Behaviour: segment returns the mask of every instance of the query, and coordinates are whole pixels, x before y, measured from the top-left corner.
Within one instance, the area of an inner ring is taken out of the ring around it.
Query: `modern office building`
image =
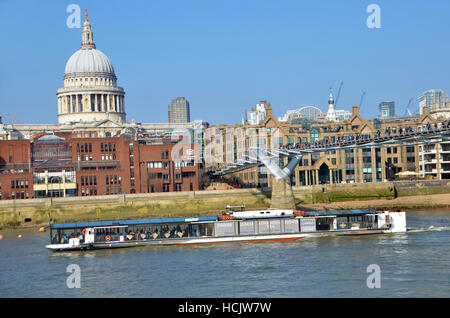
[[[428,107],[431,115],[435,118],[439,118],[450,119],[450,102],[449,97],[445,95],[444,91],[435,89],[431,89],[421,94],[418,98],[420,113],[422,114],[423,107]]]
[[[432,112],[436,110],[443,108],[445,105],[444,95],[444,91],[436,89],[430,89],[421,94],[418,98],[420,113],[421,115],[425,106],[429,108],[431,114]]]
[[[378,117],[381,118],[385,118],[394,117],[395,115],[395,102],[393,101],[384,101],[379,104],[379,112]]]
[[[168,107],[168,117],[169,123],[189,123],[190,121],[190,109],[189,102],[183,97],[179,97],[177,98],[172,100],[171,104]]]

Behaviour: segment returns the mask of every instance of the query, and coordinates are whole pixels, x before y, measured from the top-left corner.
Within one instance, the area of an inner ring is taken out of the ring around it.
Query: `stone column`
[[[333,184],[333,169],[329,169],[330,184]]]
[[[105,95],[107,96],[107,112],[111,111],[110,110],[110,95],[109,94]]]
[[[319,184],[319,171],[317,168],[315,171],[315,183],[316,185]]]
[[[104,112],[105,112],[105,94],[101,94],[101,111]]]
[[[306,186],[310,184],[308,184],[309,182],[309,170],[305,170],[305,184]]]

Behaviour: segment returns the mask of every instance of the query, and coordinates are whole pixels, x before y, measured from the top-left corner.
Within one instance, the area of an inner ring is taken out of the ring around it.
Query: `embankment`
[[[9,227],[43,225],[48,225],[51,216],[54,222],[69,222],[141,218],[164,217],[176,217],[198,215],[212,215],[224,210],[227,205],[240,205],[244,204],[249,208],[264,208],[270,205],[270,200],[259,189],[241,189],[237,190],[157,193],[145,194],[130,194],[99,196],[18,200],[0,200],[0,227]]]
[[[246,205],[247,209],[266,208],[270,206],[270,189],[261,190],[257,189],[241,189],[237,190],[226,190],[182,192],[139,194],[131,194],[100,196],[15,200],[0,200],[0,228],[24,226],[37,226],[48,225],[50,218],[55,222],[68,222],[121,219],[205,215],[214,215],[224,210],[226,205]],[[404,182],[390,182],[292,187],[297,206],[301,209],[337,209],[368,208],[391,209],[426,208],[430,207],[437,208],[450,207],[450,180],[434,181]]]

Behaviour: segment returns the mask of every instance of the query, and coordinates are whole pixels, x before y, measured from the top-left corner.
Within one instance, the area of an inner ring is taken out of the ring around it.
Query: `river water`
[[[304,239],[295,242],[237,243],[196,246],[144,247],[76,252],[50,252],[43,247],[49,243],[49,233],[38,233],[36,229],[28,230],[0,231],[3,238],[0,242],[0,297],[201,297],[214,298],[343,297],[450,297],[450,210],[407,211],[407,227],[413,229],[406,234],[378,235],[363,237],[337,237]],[[69,288],[66,281],[73,276],[67,269],[72,263],[80,267],[80,288]],[[375,273],[367,267],[374,263],[379,269],[378,280],[369,279],[372,283],[379,282],[378,288],[368,288],[367,278]]]

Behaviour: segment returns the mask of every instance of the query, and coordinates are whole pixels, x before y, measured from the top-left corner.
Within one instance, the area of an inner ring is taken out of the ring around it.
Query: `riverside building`
[[[249,151],[251,147],[272,148],[281,148],[289,145],[293,146],[303,143],[313,143],[319,140],[328,140],[332,141],[349,136],[376,134],[378,130],[395,132],[406,127],[434,124],[437,120],[431,116],[426,108],[421,116],[367,120],[360,115],[358,107],[354,105],[350,118],[342,122],[300,122],[296,123],[277,121],[273,115],[272,108],[268,108],[265,120],[256,125],[252,125],[248,123],[229,126],[225,125],[211,126],[205,129],[204,136],[204,158],[206,167],[215,168],[225,166],[241,159],[248,160],[256,156]],[[298,186],[307,185],[347,183],[378,182],[395,179],[398,172],[413,171],[419,174],[419,146],[414,146],[399,146],[340,150],[321,153],[305,154],[291,177],[291,183]],[[243,170],[234,174],[244,184],[249,186],[270,187],[272,178],[265,167],[261,166]],[[288,159],[284,158],[280,165],[286,165]]]
[[[130,193],[143,193],[199,190],[199,177],[200,165],[194,160],[195,145],[180,147],[174,139],[161,136],[141,136],[137,139],[131,134],[124,133],[117,137],[100,138],[94,133],[87,135],[64,133],[41,133],[28,140],[0,140],[0,199],[20,199],[50,197],[85,196]]]

